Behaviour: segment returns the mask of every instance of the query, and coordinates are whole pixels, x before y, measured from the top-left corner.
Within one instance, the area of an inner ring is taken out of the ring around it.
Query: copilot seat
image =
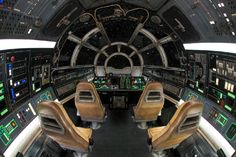
[[[177,147],[180,143],[196,132],[199,126],[199,122],[202,114],[203,108],[203,104],[199,102],[195,101],[191,100],[193,101],[188,101],[183,103],[176,111],[174,115],[166,126],[150,128],[148,130],[149,144],[151,147],[153,151],[157,151],[160,154],[163,150]]]
[[[104,122],[106,115],[105,108],[102,104],[99,96],[96,89],[94,84],[93,83],[85,82],[80,82],[77,86],[76,90],[75,99],[75,105],[80,116],[83,121],[92,122],[92,127],[93,129],[97,129],[101,126],[98,123]]]
[[[157,118],[162,109],[164,104],[164,100],[163,87],[161,83],[155,82],[149,82],[145,87],[143,92],[142,93],[137,105],[133,107],[134,118],[135,122],[139,122],[140,124],[137,126],[142,129],[146,129],[147,127],[146,122],[150,121],[154,121],[158,119]]]

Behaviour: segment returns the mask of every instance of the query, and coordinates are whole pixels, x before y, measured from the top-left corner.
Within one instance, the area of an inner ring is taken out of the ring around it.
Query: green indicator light
[[[228,92],[228,96],[234,99],[236,98],[236,96],[233,94]]]
[[[204,91],[200,89],[198,89],[199,92],[204,93]]]
[[[8,133],[9,135],[18,127],[17,122],[16,124],[15,120],[13,120],[9,123],[8,124],[6,127],[9,127],[10,124],[12,128]],[[13,125],[14,125],[14,126],[13,127]]]
[[[225,104],[224,108],[228,110],[228,111],[232,111],[232,109],[229,105]]]
[[[224,94],[220,93],[220,99],[222,99],[223,95]]]
[[[227,140],[228,138],[231,142],[235,137],[236,133],[236,123],[232,123],[230,127],[226,133]]]
[[[10,140],[8,136],[7,137],[6,133],[4,133],[5,138],[9,141]]]
[[[0,88],[3,88],[3,83],[0,83]]]
[[[198,81],[196,81],[196,87],[200,86],[199,85]]]
[[[4,94],[4,89],[0,89],[0,94]]]
[[[0,114],[1,116],[5,115],[8,111],[7,107],[6,109],[3,110]]]
[[[224,115],[220,114],[219,115],[217,119],[217,122],[223,126],[225,126],[226,122],[227,124],[228,119],[228,117],[227,119]]]
[[[5,98],[3,94],[1,97],[0,95],[0,101],[5,100],[3,99]]]

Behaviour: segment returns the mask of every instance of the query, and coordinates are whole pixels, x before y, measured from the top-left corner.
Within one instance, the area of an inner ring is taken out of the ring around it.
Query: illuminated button
[[[16,126],[16,123],[15,122],[11,122],[11,126],[14,127]]]
[[[12,56],[11,59],[12,62],[15,62],[15,56]]]

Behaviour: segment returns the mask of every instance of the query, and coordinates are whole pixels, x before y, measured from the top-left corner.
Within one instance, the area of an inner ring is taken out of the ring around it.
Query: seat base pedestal
[[[73,153],[73,157],[87,157],[89,155],[87,153],[75,152]]]
[[[139,129],[143,129],[143,130],[148,128],[147,123],[148,122],[141,122],[137,125]]]
[[[102,125],[97,122],[92,122],[91,124],[91,128],[94,130],[99,129],[101,126]]]
[[[155,157],[167,157],[164,151],[159,151],[155,152],[152,152],[152,156]]]

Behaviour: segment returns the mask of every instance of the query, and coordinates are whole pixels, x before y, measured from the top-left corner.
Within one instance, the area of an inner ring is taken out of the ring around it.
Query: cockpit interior
[[[60,0],[0,0],[0,157],[236,157],[236,9],[236,0],[230,0]]]

